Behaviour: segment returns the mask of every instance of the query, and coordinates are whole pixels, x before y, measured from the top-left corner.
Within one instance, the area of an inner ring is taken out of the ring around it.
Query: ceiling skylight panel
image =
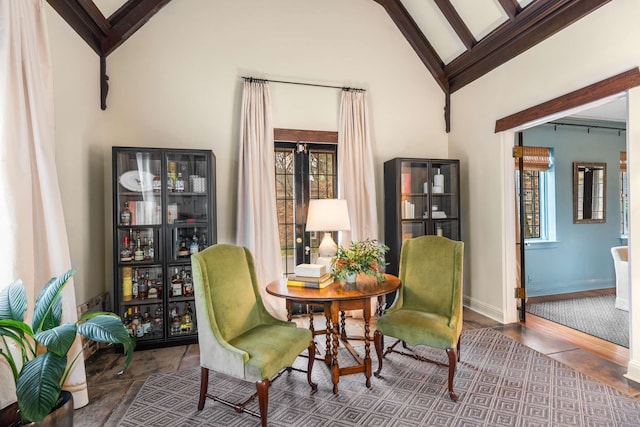
[[[451,3],[476,39],[479,41],[504,22],[508,20],[508,16],[497,0],[451,0]]]
[[[403,5],[411,15],[419,28],[433,47],[442,61],[446,64],[450,62],[466,50],[464,45],[439,9],[432,0],[402,0]]]

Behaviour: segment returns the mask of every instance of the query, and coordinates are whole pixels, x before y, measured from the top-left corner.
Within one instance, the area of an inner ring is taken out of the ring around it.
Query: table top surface
[[[270,283],[266,289],[269,294],[295,301],[312,301],[325,302],[343,300],[360,299],[383,295],[393,292],[399,288],[401,283],[400,279],[395,276],[389,274],[385,274],[386,281],[379,281],[372,277],[366,277],[359,276],[356,284],[342,284],[336,281],[322,289],[299,287],[287,286],[286,279],[277,280]]]

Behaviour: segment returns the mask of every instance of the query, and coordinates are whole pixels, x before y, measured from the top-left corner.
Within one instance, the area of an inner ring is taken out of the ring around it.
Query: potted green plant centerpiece
[[[367,240],[356,242],[352,242],[350,247],[347,249],[342,246],[339,247],[336,255],[332,262],[332,273],[334,278],[339,281],[345,281],[348,283],[354,283],[358,274],[362,274],[374,277],[378,280],[383,281],[385,277],[382,272],[387,263],[385,263],[385,254],[389,249],[385,244],[380,244],[375,240],[367,239]]]
[[[24,321],[27,308],[27,295],[21,280],[17,280],[0,293],[0,355],[8,364],[12,371],[15,382],[19,418],[16,420],[18,425],[33,422],[40,422],[62,404],[62,387],[79,355],[80,354],[68,355],[74,341],[78,334],[97,342],[121,344],[126,355],[123,371],[127,369],[132,359],[135,339],[130,336],[117,315],[109,312],[87,312],[75,323],[61,324],[62,312],[62,290],[77,270],[73,269],[56,278],[52,278],[44,287],[36,300],[31,326]],[[11,340],[16,345],[20,354],[16,357],[9,348]],[[67,364],[69,355],[72,363]]]

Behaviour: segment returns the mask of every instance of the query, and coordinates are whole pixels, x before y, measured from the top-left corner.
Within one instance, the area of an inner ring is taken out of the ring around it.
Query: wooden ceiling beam
[[[111,25],[99,9],[92,0],[77,0],[78,4],[82,7],[86,14],[90,17],[93,22],[101,31],[104,36],[108,35],[108,34],[111,29]]]
[[[103,53],[106,57],[125,41],[140,28],[154,15],[163,7],[172,0],[140,0],[133,2],[130,0],[124,7],[126,10],[126,14],[122,15],[117,12],[109,18],[113,28],[103,43]]]
[[[449,0],[435,0],[436,4],[467,49],[470,50],[477,42],[477,41],[471,32]]]
[[[510,20],[514,20],[517,15],[522,9],[520,5],[517,0],[499,0],[499,2],[504,10],[508,16]]]
[[[569,93],[503,118],[496,121],[495,132],[505,131],[559,112],[564,111],[623,92],[635,87],[640,86],[640,70],[636,67],[627,71]]]
[[[374,0],[384,8],[401,32],[438,83],[446,94],[449,90],[449,85],[443,70],[444,64],[417,25],[400,0]]]
[[[46,0],[54,9],[98,55],[101,55],[101,39],[103,35],[99,27],[79,4],[74,0]]]
[[[519,13],[513,21],[507,21],[488,36],[476,44],[472,50],[461,55],[444,68],[449,84],[452,93],[461,88],[527,50],[552,35],[580,19],[611,0],[537,0]]]

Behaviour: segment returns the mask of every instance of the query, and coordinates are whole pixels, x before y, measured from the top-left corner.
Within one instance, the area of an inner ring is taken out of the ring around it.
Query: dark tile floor
[[[135,352],[132,363],[128,371],[121,375],[116,375],[122,366],[124,356],[109,349],[102,350],[86,361],[86,368],[90,403],[86,407],[75,410],[74,423],[77,427],[102,425],[107,426],[115,426],[150,374],[194,368],[199,366],[199,345],[191,345],[148,350]],[[640,398],[640,385],[624,378],[625,367],[587,351],[578,345],[567,342],[559,336],[518,324],[503,325],[493,320],[465,308],[464,317],[464,330],[489,327],[493,328],[529,347],[595,378],[627,394]],[[359,319],[348,319],[347,328],[350,332],[356,328],[363,328]],[[301,325],[306,325],[306,319],[295,319]],[[323,320],[318,319],[316,326]]]

